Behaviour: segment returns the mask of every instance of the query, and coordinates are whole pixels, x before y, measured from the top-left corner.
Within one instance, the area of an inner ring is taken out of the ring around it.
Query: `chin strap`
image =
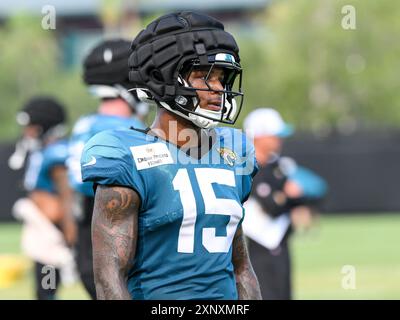
[[[200,116],[195,114],[189,113],[187,115],[180,111],[174,108],[171,108],[171,106],[165,102],[159,102],[161,106],[177,115],[190,121],[195,125],[199,127],[204,129],[208,129],[215,128],[219,123],[218,121],[214,121]],[[196,110],[201,109],[201,111],[206,111],[208,110],[204,110],[197,106]]]
[[[232,99],[232,104],[230,104],[224,93],[223,100],[223,104],[220,111],[215,111],[203,109],[199,106],[197,97],[190,98],[180,95],[175,98],[174,102],[178,107],[172,107],[169,103],[159,101],[159,105],[175,114],[190,121],[195,125],[201,128],[206,129],[215,128],[219,123],[219,121],[210,119],[208,118],[221,119],[223,110],[225,109],[230,110],[225,119],[231,120],[235,117],[237,110],[236,100]],[[130,91],[135,90],[139,100],[148,103],[154,103],[154,98],[151,94],[148,89],[142,88],[136,88],[128,90]],[[197,106],[193,111],[195,113],[180,111],[185,108],[192,107]],[[179,77],[179,81],[183,86],[189,87],[189,84],[181,77]]]

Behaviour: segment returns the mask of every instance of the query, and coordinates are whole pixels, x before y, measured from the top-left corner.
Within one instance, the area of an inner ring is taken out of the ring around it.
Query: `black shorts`
[[[292,298],[291,281],[291,263],[288,243],[288,239],[286,236],[276,250],[270,250],[262,246],[250,239],[248,239],[248,244],[250,259],[254,270],[258,279],[260,286],[262,297],[265,300],[289,300]]]

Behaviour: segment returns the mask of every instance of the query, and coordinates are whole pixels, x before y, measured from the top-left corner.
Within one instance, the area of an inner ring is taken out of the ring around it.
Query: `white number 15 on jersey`
[[[202,245],[211,253],[228,252],[231,246],[238,224],[243,216],[243,209],[237,201],[232,199],[224,199],[216,198],[212,185],[214,183],[225,185],[232,187],[236,187],[234,172],[229,170],[212,168],[195,168],[195,173],[204,202],[206,214],[221,215],[229,215],[230,219],[227,228],[227,236],[216,236],[216,228],[203,228],[202,233]],[[179,169],[173,181],[173,185],[175,190],[179,191],[183,209],[183,218],[179,233],[178,244],[177,251],[183,253],[193,253],[194,249],[195,227],[197,215],[197,210],[195,197],[187,169]]]

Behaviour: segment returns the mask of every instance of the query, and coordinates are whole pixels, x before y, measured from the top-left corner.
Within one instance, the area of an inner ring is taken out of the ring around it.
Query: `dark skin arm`
[[[247,247],[241,226],[236,232],[235,236],[233,240],[232,255],[232,263],[233,263],[236,280],[236,284],[238,292],[239,300],[260,300],[262,299],[260,291],[259,283],[252,267],[249,257]]]
[[[138,213],[140,205],[140,199],[136,192],[129,188],[113,186],[98,186],[96,192],[92,223],[93,262],[97,299],[127,300],[131,298],[127,288],[127,274],[130,268],[135,255],[137,239]]]
[[[62,210],[62,214],[60,222],[61,227],[63,231],[66,242],[70,245],[74,245],[76,241],[77,235],[77,229],[76,225],[72,212],[73,194],[72,190],[69,185],[67,170],[65,166],[55,166],[51,171],[51,176],[54,182],[60,197],[61,204]]]

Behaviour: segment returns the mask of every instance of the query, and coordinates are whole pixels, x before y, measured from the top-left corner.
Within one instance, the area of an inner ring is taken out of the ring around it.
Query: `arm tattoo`
[[[128,188],[112,186],[98,186],[96,193],[93,215],[92,226],[93,259],[94,273],[97,295],[97,299],[132,299],[127,289],[126,278],[128,272],[135,254],[137,238],[137,228],[138,210],[140,203],[140,199],[136,192]]]
[[[240,301],[241,300],[262,300],[261,296],[260,289],[258,281],[251,264],[248,253],[242,229],[241,226],[237,231],[234,238],[233,243],[232,261],[233,263],[236,279],[236,284]]]

